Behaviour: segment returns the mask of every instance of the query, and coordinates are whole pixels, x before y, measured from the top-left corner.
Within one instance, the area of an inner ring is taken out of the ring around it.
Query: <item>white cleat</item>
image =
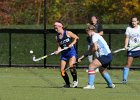
[[[109,85],[108,88],[115,88],[115,84],[111,84],[113,85]]]
[[[73,81],[73,86],[71,87],[76,88],[77,88],[78,84],[78,79],[77,81]]]
[[[83,89],[95,89],[94,84],[93,86],[89,85],[85,86],[87,87],[83,87]]]

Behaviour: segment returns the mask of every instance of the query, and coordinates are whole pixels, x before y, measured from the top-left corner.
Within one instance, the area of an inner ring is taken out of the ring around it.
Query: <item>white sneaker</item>
[[[73,86],[71,87],[76,88],[77,88],[78,84],[78,79],[77,81],[73,81]]]
[[[85,86],[87,87],[83,87],[83,89],[95,89],[94,84],[93,86],[89,85]]]
[[[115,84],[111,84],[113,85],[108,86],[108,88],[115,88]]]

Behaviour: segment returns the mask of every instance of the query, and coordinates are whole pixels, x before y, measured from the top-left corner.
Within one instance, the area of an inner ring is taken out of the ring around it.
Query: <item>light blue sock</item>
[[[95,75],[95,73],[89,73],[88,71],[88,84],[92,86],[94,85]],[[93,69],[89,68],[89,72],[91,70],[95,72]]]
[[[123,74],[123,80],[126,80],[127,81],[128,76],[129,72],[129,68],[128,67],[124,67]]]
[[[110,76],[108,72],[106,72],[102,74],[103,78],[104,78],[108,85],[109,86],[113,84],[113,83]]]

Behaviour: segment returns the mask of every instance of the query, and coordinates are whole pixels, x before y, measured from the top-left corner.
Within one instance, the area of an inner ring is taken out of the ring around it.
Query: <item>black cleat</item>
[[[66,84],[62,87],[65,88],[70,88],[70,85]]]
[[[127,80],[123,80],[122,83],[123,84],[127,84]]]

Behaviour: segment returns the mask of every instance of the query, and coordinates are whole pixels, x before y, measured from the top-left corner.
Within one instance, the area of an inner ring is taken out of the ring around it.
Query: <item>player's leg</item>
[[[85,88],[84,86],[84,89],[95,89],[94,85],[95,75],[96,71],[95,73],[95,68],[97,68],[101,66],[102,65],[98,59],[94,59],[92,62],[91,64],[90,62],[88,73],[88,84]]]
[[[109,64],[112,60],[112,54],[107,54],[109,55],[104,55],[98,58],[97,58],[101,63],[102,65],[99,69],[102,76],[105,80],[106,81],[109,88],[115,88],[115,86],[112,81],[110,76],[106,69]]]
[[[69,88],[70,87],[70,83],[68,75],[65,71],[66,61],[62,60],[61,61],[60,65],[61,67],[60,71],[61,69],[61,75],[63,78],[66,84],[65,83],[64,87]]]
[[[94,55],[93,57],[93,55],[88,55],[88,60],[90,64],[93,60]],[[98,72],[99,72],[99,68],[96,68],[95,71]],[[89,44],[88,47],[88,51],[90,47],[90,46]]]
[[[127,60],[127,65],[124,67],[123,72],[123,79],[122,83],[126,84],[127,83],[128,73],[129,75],[129,70],[131,66],[133,61],[133,57],[128,57]]]
[[[99,70],[102,76],[105,80],[107,82],[108,88],[115,88],[115,86],[112,81],[110,76],[106,69],[107,68],[100,67]]]
[[[77,73],[75,66],[74,68],[74,64],[76,61],[76,57],[74,55],[73,57],[69,59],[69,65],[71,74],[73,78],[73,86],[71,87],[76,88],[78,84]]]

